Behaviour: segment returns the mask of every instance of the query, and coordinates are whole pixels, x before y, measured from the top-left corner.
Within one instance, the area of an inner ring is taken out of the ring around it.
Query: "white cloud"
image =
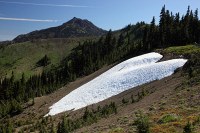
[[[64,5],[50,4],[45,4],[33,3],[19,2],[12,2],[4,1],[0,1],[0,3],[13,4],[28,5],[38,6],[42,6],[57,7],[67,7],[82,8],[88,8],[88,6],[78,5],[62,4]]]
[[[60,20],[45,20],[37,19],[23,18],[10,18],[4,17],[0,17],[0,20],[15,21],[23,21],[36,22],[57,22]]]

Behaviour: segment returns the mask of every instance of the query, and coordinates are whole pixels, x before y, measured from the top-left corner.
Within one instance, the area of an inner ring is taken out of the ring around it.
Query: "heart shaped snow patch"
[[[97,103],[118,94],[129,89],[155,80],[159,80],[165,77],[172,75],[176,69],[183,66],[187,61],[186,59],[174,59],[162,62],[158,62],[163,56],[157,53],[153,52],[132,58],[125,61],[115,66],[106,72],[102,74],[96,78],[76,89],[64,97],[59,101],[51,106],[49,113],[45,116],[51,115],[55,115],[62,112],[74,109],[75,110],[85,107],[92,104]]]

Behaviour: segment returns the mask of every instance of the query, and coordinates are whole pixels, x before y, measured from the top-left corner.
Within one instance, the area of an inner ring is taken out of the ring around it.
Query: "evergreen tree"
[[[104,48],[103,48],[105,52],[105,54],[107,54],[113,49],[112,40],[112,32],[110,29],[105,38],[104,44]]]
[[[37,66],[44,66],[44,67],[50,64],[51,63],[50,59],[46,54],[44,57],[37,62]]]
[[[156,41],[155,35],[156,37],[156,31],[157,33],[156,28],[155,21],[155,17],[153,17],[153,18],[150,25],[149,35],[149,39],[147,40],[149,40],[148,47],[148,51],[150,51],[154,48],[158,47],[156,43],[157,39]]]
[[[160,43],[161,47],[165,47],[166,33],[165,28],[166,30],[166,18],[165,5],[164,5],[161,10],[160,16],[159,27],[160,41]]]
[[[118,46],[122,45],[123,43],[124,45],[124,37],[122,33],[119,35],[118,43],[117,41]]]

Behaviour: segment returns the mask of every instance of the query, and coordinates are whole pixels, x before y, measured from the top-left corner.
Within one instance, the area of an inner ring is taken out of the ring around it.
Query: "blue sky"
[[[197,8],[200,9],[200,0],[8,0],[2,1],[0,0],[0,40],[9,40],[15,37],[20,34],[24,34],[30,32],[34,30],[38,30],[54,26],[58,26],[74,17],[82,18],[83,19],[87,19],[92,22],[99,27],[108,30],[110,29],[115,30],[122,28],[130,23],[133,24],[139,21],[144,21],[148,23],[151,21],[153,16],[155,16],[157,21],[159,20],[159,16],[161,8],[165,4],[167,9],[174,12],[174,13],[179,12],[184,15],[186,11],[189,4],[192,10],[194,10]]]

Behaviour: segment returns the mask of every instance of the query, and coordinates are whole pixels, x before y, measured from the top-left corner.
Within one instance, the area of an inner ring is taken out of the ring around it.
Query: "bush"
[[[131,103],[135,103],[136,101],[133,96],[132,94],[131,96]]]
[[[127,104],[129,101],[124,98],[123,97],[122,102],[123,104]]]
[[[2,102],[0,105],[0,118],[7,116],[5,115],[9,115],[13,116],[21,113],[22,111],[23,113],[23,109],[21,105],[18,101],[14,100],[10,101]]]
[[[137,117],[138,117],[135,122],[135,124],[137,127],[137,129],[138,133],[150,133],[149,127],[150,128],[149,118],[147,116],[140,112]]]
[[[192,124],[188,121],[184,128],[184,129],[183,133],[192,133],[193,132],[193,128]]]
[[[168,114],[164,116],[157,122],[161,124],[171,122],[177,121],[179,118],[176,114]]]

